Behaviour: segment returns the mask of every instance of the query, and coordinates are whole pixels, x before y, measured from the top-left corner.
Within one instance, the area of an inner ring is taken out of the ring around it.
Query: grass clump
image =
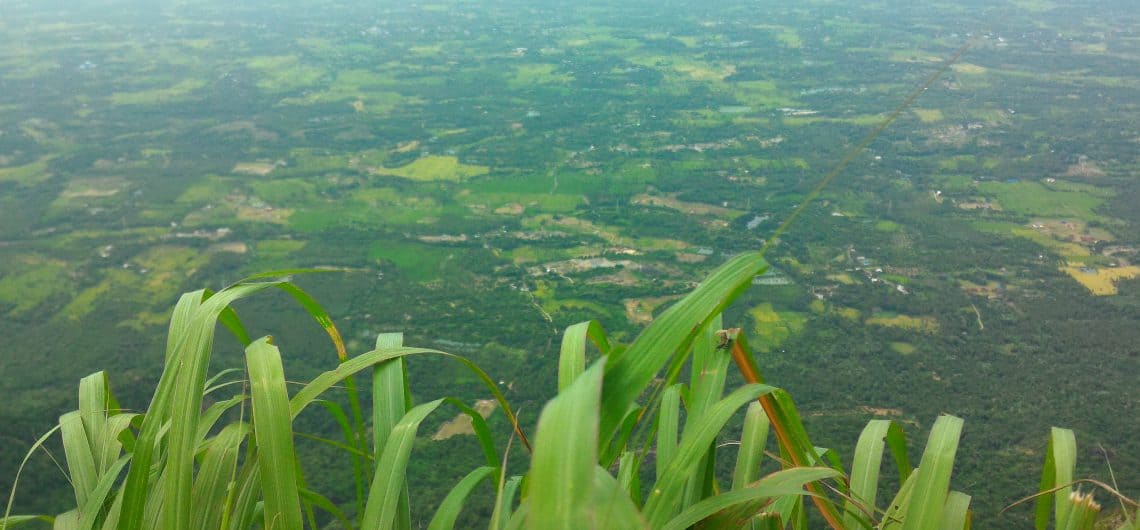
[[[465,358],[436,350],[404,346],[401,333],[380,334],[373,349],[351,358],[334,323],[318,303],[281,274],[257,275],[215,293],[205,290],[184,294],[171,315],[165,368],[147,411],[124,412],[113,397],[107,375],[98,371],[79,382],[79,408],[60,417],[57,427],[36,442],[33,452],[57,434],[63,441],[66,469],[75,494],[75,509],[57,515],[3,516],[0,529],[45,520],[58,528],[277,529],[321,528],[319,521],[334,520],[343,528],[411,528],[412,499],[407,492],[408,463],[424,419],[452,406],[469,419],[484,460],[457,483],[432,516],[429,528],[452,528],[470,495],[494,495],[491,528],[805,528],[817,518],[832,528],[969,528],[969,495],[949,488],[963,421],[947,414],[936,419],[918,466],[912,465],[902,425],[888,420],[871,420],[857,441],[850,470],[840,466],[837,452],[813,446],[789,394],[764,382],[744,332],[723,328],[720,313],[768,267],[756,251],[730,259],[687,296],[664,311],[628,347],[611,343],[598,321],[570,325],[563,335],[558,370],[558,394],[543,407],[534,433],[525,433],[491,376]],[[231,303],[271,288],[288,292],[325,329],[339,356],[335,366],[290,393],[280,351],[271,336],[251,339]],[[510,475],[483,413],[448,395],[418,404],[412,401],[406,363],[425,354],[457,361],[483,383],[507,417],[530,465],[522,475]],[[333,442],[353,464],[356,487],[355,508],[338,505],[305,485],[293,428],[296,417],[317,403],[341,425],[344,440]],[[1100,506],[1074,487],[1075,438],[1071,430],[1053,429],[1037,500],[1036,528],[1093,528]],[[209,374],[210,358],[218,322],[246,347],[246,369]],[[745,410],[744,429],[730,476],[717,475],[717,438],[739,410]],[[889,451],[901,487],[887,497],[880,479],[881,462]],[[322,397],[335,388],[348,394],[348,409]],[[746,383],[729,389],[727,375],[735,368]],[[778,442],[779,458],[764,453],[769,436]],[[357,384],[371,386],[371,403],[362,402]],[[1137,528],[1136,519],[1126,519],[1118,528]]]

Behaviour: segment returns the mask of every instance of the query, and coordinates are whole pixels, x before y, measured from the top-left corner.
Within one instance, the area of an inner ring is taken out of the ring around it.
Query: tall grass
[[[566,329],[559,359],[558,394],[543,407],[532,439],[519,428],[512,408],[489,375],[467,359],[436,350],[404,346],[401,334],[381,334],[373,350],[349,357],[333,322],[318,303],[281,274],[260,275],[222,290],[189,292],[179,300],[170,322],[165,368],[147,410],[138,413],[121,410],[102,371],[80,380],[78,409],[61,416],[57,426],[34,444],[29,456],[57,434],[62,441],[66,471],[75,496],[75,509],[56,515],[11,515],[12,491],[0,530],[40,521],[62,529],[285,529],[318,528],[319,521],[335,520],[346,529],[411,529],[415,501],[407,491],[407,466],[421,422],[447,405],[470,417],[485,461],[458,481],[430,518],[429,529],[453,528],[470,495],[495,496],[492,529],[664,528],[805,528],[822,523],[832,528],[951,529],[970,528],[969,494],[949,489],[963,421],[946,415],[936,419],[917,467],[912,466],[903,429],[891,420],[872,420],[861,433],[846,470],[837,451],[813,446],[789,394],[765,383],[743,332],[723,329],[720,314],[766,267],[758,252],[733,257],[655,321],[627,346],[612,344],[598,322],[585,322]],[[231,303],[271,287],[286,290],[324,327],[340,355],[335,366],[290,395],[280,353],[271,336],[251,340]],[[418,405],[412,402],[406,362],[421,355],[444,356],[470,369],[501,405],[530,461],[525,475],[509,476],[492,432],[482,415],[448,395]],[[342,427],[344,458],[354,461],[355,506],[339,506],[306,484],[292,426],[299,413],[317,403]],[[1100,508],[1089,494],[1074,490],[1076,443],[1072,430],[1052,430],[1035,511],[1035,528],[1093,528]],[[245,372],[226,371],[208,376],[214,336],[220,322],[245,348]],[[717,476],[718,439],[739,410],[747,410],[731,476]],[[888,450],[901,485],[896,492],[883,491],[879,471]],[[322,397],[336,386],[348,388],[350,410]],[[362,403],[356,392],[355,377],[370,379],[372,403]],[[1118,528],[1140,529],[1131,504]],[[744,375],[745,385],[727,389],[727,376],[734,368]],[[770,436],[776,440],[777,453],[764,453]]]

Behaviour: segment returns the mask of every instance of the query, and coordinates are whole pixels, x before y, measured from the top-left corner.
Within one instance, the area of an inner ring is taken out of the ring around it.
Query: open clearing
[[[1118,293],[1115,282],[1122,280],[1140,277],[1140,266],[1133,266],[1107,268],[1066,266],[1060,268],[1083,285],[1094,295],[1103,296],[1114,295]]]

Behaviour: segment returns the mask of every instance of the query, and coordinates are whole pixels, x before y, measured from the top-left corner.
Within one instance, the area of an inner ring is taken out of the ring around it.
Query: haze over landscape
[[[626,342],[729,257],[760,247],[835,165],[966,42],[971,47],[838,176],[767,251],[771,267],[724,315],[724,325],[743,329],[769,382],[791,392],[816,443],[846,453],[869,418],[892,419],[920,441],[941,412],[966,419],[953,486],[972,493],[979,528],[1026,528],[1033,508],[1000,509],[1035,491],[1050,425],[1073,428],[1082,448],[1078,474],[1109,481],[1108,459],[1122,493],[1140,497],[1140,97],[1140,5],[1129,1],[1014,0],[951,2],[598,1],[442,0],[437,2],[0,0],[0,395],[0,492],[7,493],[26,450],[74,404],[78,379],[104,369],[124,408],[143,408],[162,369],[166,327],[181,292],[226,285],[258,272],[299,268],[345,269],[294,278],[329,310],[352,353],[370,349],[378,333],[403,331],[406,343],[464,354],[485,368],[529,426],[555,390],[560,334],[570,324],[596,318],[616,340]],[[336,353],[313,319],[279,293],[237,304],[253,335],[274,334],[291,380],[306,380],[337,365]],[[480,453],[468,422],[433,416],[419,434],[409,476],[413,496],[434,507],[461,473]],[[455,395],[472,404],[505,439],[511,426],[476,378],[439,360],[409,362],[416,400]],[[51,458],[29,459],[15,502],[20,513],[61,511],[74,500]],[[302,463],[309,485],[341,503],[353,494],[338,479],[353,472],[332,447],[305,440],[314,456]],[[242,366],[241,346],[221,337],[210,372]],[[296,430],[323,435],[339,429],[332,420],[300,417]],[[489,516],[483,506],[464,516],[470,525]]]

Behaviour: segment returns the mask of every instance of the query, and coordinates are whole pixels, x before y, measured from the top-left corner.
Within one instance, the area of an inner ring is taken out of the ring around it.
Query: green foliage
[[[311,297],[279,273],[255,276],[216,293],[198,291],[182,296],[171,319],[166,368],[148,409],[142,415],[121,412],[102,371],[80,381],[78,410],[66,414],[31,450],[37,450],[58,431],[77,508],[55,516],[3,516],[0,529],[46,520],[61,528],[317,528],[334,518],[345,528],[412,528],[406,475],[421,424],[447,402],[468,416],[486,461],[459,480],[432,516],[430,529],[452,528],[479,485],[497,477],[492,528],[806,528],[812,521],[805,500],[809,498],[831,528],[955,529],[970,528],[969,495],[949,489],[963,421],[950,415],[936,419],[918,468],[911,468],[905,434],[899,424],[881,419],[869,423],[858,440],[849,474],[835,451],[814,446],[788,393],[763,383],[758,365],[741,330],[722,330],[720,313],[766,266],[755,252],[728,261],[690,294],[655,320],[628,348],[613,344],[596,321],[569,326],[562,342],[557,394],[542,410],[532,444],[494,380],[468,359],[434,350],[404,347],[401,333],[380,334],[373,350],[350,358],[328,313]],[[251,342],[231,303],[273,286],[286,291],[321,325],[338,351],[337,367],[317,376],[289,397],[281,352],[268,336]],[[476,410],[447,395],[414,406],[406,359],[423,355],[442,356],[464,364],[494,396],[531,457],[525,475],[508,477],[490,426]],[[345,440],[331,443],[356,462],[356,509],[348,509],[307,488],[294,439],[297,416],[313,403],[321,403],[340,426]],[[1071,490],[1077,447],[1071,430],[1053,429],[1038,495],[1036,528],[1046,529],[1051,515],[1056,528],[1092,529],[1100,509],[1089,494]],[[246,374],[234,381],[232,369],[207,378],[215,327],[220,322],[246,347]],[[731,477],[717,474],[718,444],[732,417],[748,405]],[[884,511],[879,507],[881,458],[889,447],[901,485]],[[355,389],[354,375],[372,368],[370,423]],[[347,390],[350,413],[320,396],[341,385]],[[762,466],[768,432],[774,433],[780,456]],[[748,384],[727,390],[730,364],[734,363]],[[655,448],[654,473],[640,469]],[[588,344],[593,343],[600,355],[588,363]],[[214,394],[231,388],[241,388],[226,399]],[[1120,528],[1135,528],[1130,518]],[[687,368],[688,383],[678,381]]]

